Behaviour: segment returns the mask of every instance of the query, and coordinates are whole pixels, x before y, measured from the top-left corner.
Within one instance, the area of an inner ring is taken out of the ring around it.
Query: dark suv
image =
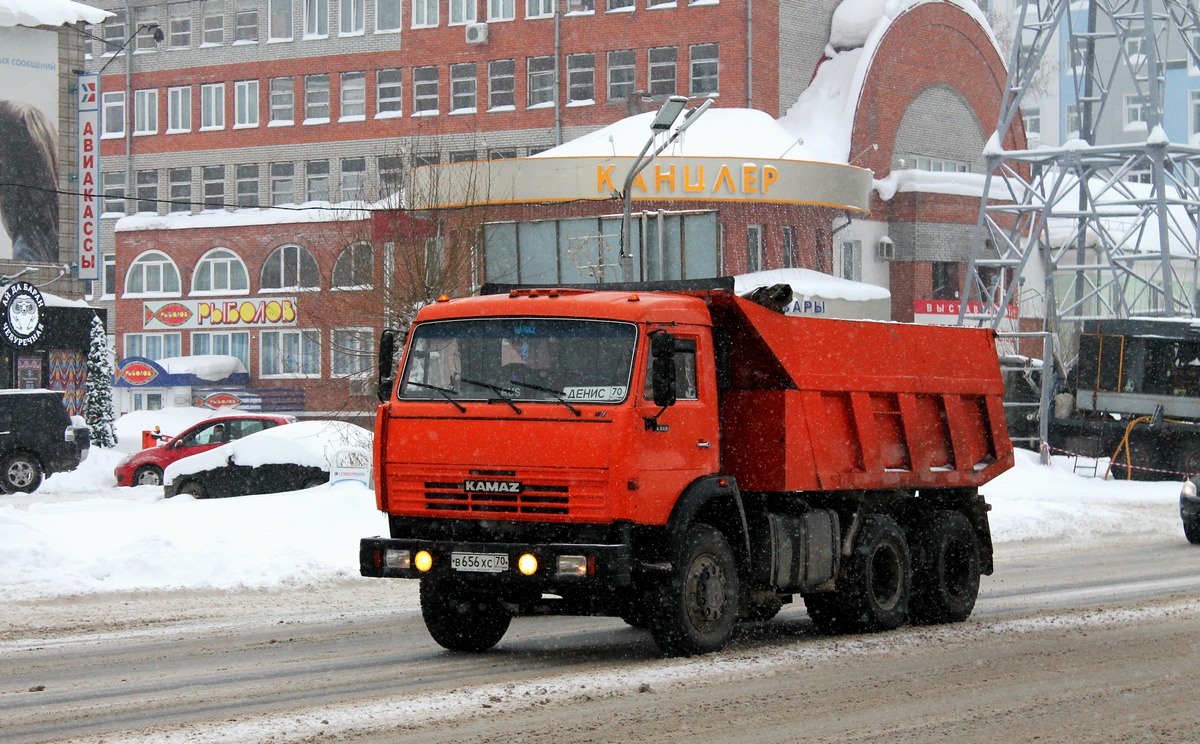
[[[44,477],[60,472],[74,470],[86,457],[90,447],[90,428],[73,424],[64,405],[62,392],[43,390],[0,390],[0,487],[5,493],[32,492],[39,487]]]

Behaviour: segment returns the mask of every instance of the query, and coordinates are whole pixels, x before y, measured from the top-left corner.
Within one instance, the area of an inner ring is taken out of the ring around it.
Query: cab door
[[[676,499],[690,483],[699,477],[716,473],[719,467],[719,435],[716,380],[711,339],[706,329],[683,330],[673,327],[672,332],[676,339],[675,363],[677,384],[677,402],[665,409],[654,404],[649,349],[643,350],[640,368],[645,371],[640,386],[637,409],[643,420],[649,422],[638,434],[640,445],[638,453],[640,475],[638,486],[639,518],[652,523],[665,523]]]

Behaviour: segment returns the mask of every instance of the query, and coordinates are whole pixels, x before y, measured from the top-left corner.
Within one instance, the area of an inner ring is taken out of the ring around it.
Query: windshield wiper
[[[506,388],[489,383],[460,377],[460,382],[473,385],[494,391],[499,394],[499,398],[491,399],[487,399],[487,403],[500,402],[504,402],[515,412],[522,416],[522,412],[508,396],[514,392],[511,388]]]
[[[457,395],[458,391],[434,385],[412,381],[406,381],[406,385],[410,385],[439,392],[445,399],[457,408],[461,412],[465,413],[467,409],[457,401],[450,397],[451,393]]]
[[[564,405],[577,417],[582,416],[581,411],[564,398],[563,391],[561,391],[535,384],[513,380],[512,384],[525,388],[547,393],[553,396],[556,400]]]

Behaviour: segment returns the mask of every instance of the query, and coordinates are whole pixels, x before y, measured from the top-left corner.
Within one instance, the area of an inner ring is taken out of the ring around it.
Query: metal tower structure
[[[1045,443],[1053,373],[1064,374],[1074,362],[1079,327],[1082,320],[1136,316],[1188,317],[1196,315],[1200,188],[1200,147],[1170,141],[1162,127],[1169,52],[1180,57],[1185,50],[1189,67],[1199,67],[1200,19],[1196,0],[1040,0],[1019,6],[1008,67],[1009,75],[995,133],[986,150],[985,198],[981,204],[959,319],[960,324],[999,326],[1008,307],[1019,300],[1024,312],[1044,311],[1045,325],[1040,334],[1044,338],[1041,441]],[[1076,115],[1067,124],[1073,138],[1056,148],[1004,152],[999,145],[1018,117],[1023,99],[1048,60],[1057,67],[1058,43],[1065,43],[1069,67],[1060,74],[1072,81]],[[1121,120],[1120,135],[1104,137],[1099,122]]]

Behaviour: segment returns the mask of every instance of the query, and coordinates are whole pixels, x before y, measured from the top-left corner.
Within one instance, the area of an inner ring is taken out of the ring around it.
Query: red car
[[[162,485],[163,470],[176,460],[208,450],[262,430],[294,422],[296,418],[292,416],[261,414],[231,414],[212,417],[194,425],[161,445],[144,449],[121,460],[114,471],[118,486],[151,485]]]

